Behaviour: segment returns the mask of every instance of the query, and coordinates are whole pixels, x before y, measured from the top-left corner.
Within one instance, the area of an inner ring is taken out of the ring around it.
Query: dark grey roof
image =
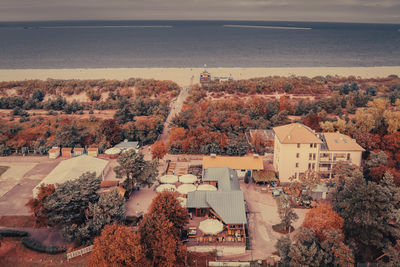
[[[114,146],[116,148],[125,149],[136,148],[140,147],[137,145],[140,144],[136,141],[130,141],[124,140],[124,141]]]
[[[240,190],[240,186],[238,180],[237,172],[236,171],[229,168],[221,168],[213,167],[204,170],[202,180],[205,181],[217,181],[218,183],[218,190],[221,191],[235,191]]]
[[[210,207],[206,201],[206,193],[209,191],[192,191],[187,194],[187,202],[186,204],[187,208],[208,208]]]
[[[225,224],[246,224],[247,222],[245,210],[243,193],[239,190],[240,191],[194,191],[188,193],[187,202],[187,208],[212,208],[221,218]]]

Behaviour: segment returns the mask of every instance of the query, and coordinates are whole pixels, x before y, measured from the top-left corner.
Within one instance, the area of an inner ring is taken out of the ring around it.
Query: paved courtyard
[[[10,167],[0,178],[0,217],[6,215],[30,215],[30,212],[26,204],[32,196],[32,190],[62,159],[49,159],[46,157],[31,157],[11,156],[9,157],[0,157],[0,165]]]

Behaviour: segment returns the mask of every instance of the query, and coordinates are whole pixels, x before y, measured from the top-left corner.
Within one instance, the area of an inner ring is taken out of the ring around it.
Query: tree
[[[149,209],[149,213],[157,215],[162,214],[164,215],[166,219],[172,222],[173,228],[177,231],[173,231],[180,235],[183,229],[189,221],[189,216],[186,208],[182,207],[175,193],[171,192],[164,191],[164,192],[158,194],[153,200],[151,204]]]
[[[125,178],[123,186],[126,190],[131,191],[135,189],[137,185],[144,186],[150,186],[154,183],[155,179],[158,174],[157,165],[156,161],[148,161],[144,160],[144,155],[140,153],[136,153],[135,150],[131,149],[122,153],[119,157],[117,161],[119,166],[115,167],[114,170],[118,177],[123,177]]]
[[[161,159],[167,154],[168,150],[164,142],[162,141],[157,141],[151,146],[152,158],[155,159]]]
[[[152,261],[152,266],[167,266],[165,267],[183,266],[184,258],[186,249],[182,243],[171,228],[174,224],[167,219],[163,214],[150,213],[144,217],[139,226],[139,231],[141,238],[141,242],[145,249],[147,258]]]
[[[387,247],[394,245],[394,240],[400,239],[400,229],[395,225],[399,222],[400,196],[400,189],[394,185],[392,175],[386,173],[379,184],[372,182],[367,182],[360,171],[355,171],[352,176],[348,177],[345,181],[343,187],[339,188],[335,198],[334,208],[344,220],[344,226],[343,228],[347,241],[355,243],[357,249],[356,254],[360,260],[368,261],[380,256],[377,254]]]
[[[301,227],[294,236],[294,241],[292,244],[289,238],[283,238],[279,240],[276,246],[279,250],[284,266],[354,266],[354,257],[352,252],[348,246],[344,244],[343,240],[344,240],[343,234],[338,230],[332,229],[324,233],[325,240],[319,240],[312,230],[305,227]]]
[[[343,226],[344,222],[343,218],[342,218],[334,211],[330,205],[322,204],[317,207],[312,209],[307,212],[304,220],[302,225],[312,230],[315,234],[321,241],[326,239],[325,235],[325,231],[332,229],[336,229],[341,230]]]
[[[114,119],[109,119],[102,121],[98,129],[98,132],[105,136],[106,140],[109,142],[111,146],[113,146],[118,143],[122,140],[121,134],[121,130],[120,126],[116,123]]]
[[[79,233],[70,231],[70,226],[77,225],[71,229],[75,231],[77,227],[80,226],[86,222],[86,214],[90,203],[95,203],[98,201],[99,197],[96,192],[99,188],[100,184],[100,179],[96,177],[96,173],[85,173],[77,179],[68,181],[62,184],[58,185],[54,192],[46,198],[44,205],[46,209],[49,222],[53,224],[59,224],[62,226],[64,235],[69,237],[71,241],[76,237],[75,234],[79,236]]]
[[[33,217],[35,220],[35,225],[39,227],[48,225],[48,212],[45,206],[45,202],[47,197],[54,193],[55,189],[54,185],[50,184],[51,185],[46,185],[42,184],[39,189],[39,192],[36,198],[32,199],[28,201],[27,205],[31,210],[33,213]]]
[[[278,204],[278,210],[279,216],[281,220],[281,224],[285,227],[286,231],[290,231],[292,222],[298,219],[298,218],[297,214],[293,211],[293,205],[291,200],[290,200],[288,195],[282,194],[283,195],[279,196],[277,200]]]
[[[110,192],[101,194],[99,199],[97,203],[90,203],[86,215],[87,218],[85,223],[79,226],[75,224],[67,227],[65,232],[67,237],[71,240],[75,240],[78,243],[86,243],[94,238],[92,237],[98,236],[105,225],[116,223],[121,223],[125,210],[125,201],[124,197],[119,194],[118,190],[115,189]]]
[[[104,226],[100,236],[95,238],[91,255],[88,262],[88,266],[98,267],[99,266],[105,267],[112,266],[133,266],[131,267],[149,266],[149,262],[146,260],[144,250],[141,243],[139,234],[132,231],[129,227],[116,224]]]
[[[77,145],[82,143],[83,139],[87,136],[87,132],[85,132],[85,127],[78,126],[75,120],[74,122],[70,124],[70,123],[63,124],[60,129],[56,131],[55,138],[55,143],[60,146],[67,147],[73,147]]]

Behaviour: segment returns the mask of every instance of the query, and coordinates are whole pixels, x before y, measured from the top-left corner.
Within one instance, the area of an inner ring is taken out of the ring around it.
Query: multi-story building
[[[278,173],[280,182],[285,183],[289,182],[293,179],[297,179],[307,171],[310,170],[318,172],[324,177],[329,178],[332,176],[332,171],[335,164],[339,162],[345,162],[359,166],[361,163],[361,156],[364,149],[348,136],[338,133],[317,133],[305,125],[298,123],[295,123],[273,128],[275,134],[274,143],[274,155],[273,164],[275,169]]]

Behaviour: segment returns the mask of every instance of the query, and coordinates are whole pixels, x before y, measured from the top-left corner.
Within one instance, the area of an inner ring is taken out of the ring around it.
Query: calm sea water
[[[38,22],[0,23],[0,68],[73,68],[130,67],[202,67],[204,63],[211,67],[307,67],[330,66],[391,66],[400,65],[400,25],[296,22],[200,21],[100,21],[91,22],[80,21],[76,22]],[[291,27],[293,28],[249,27],[227,27],[223,25],[247,25],[281,27]],[[139,26],[169,26],[167,27],[141,27]]]

